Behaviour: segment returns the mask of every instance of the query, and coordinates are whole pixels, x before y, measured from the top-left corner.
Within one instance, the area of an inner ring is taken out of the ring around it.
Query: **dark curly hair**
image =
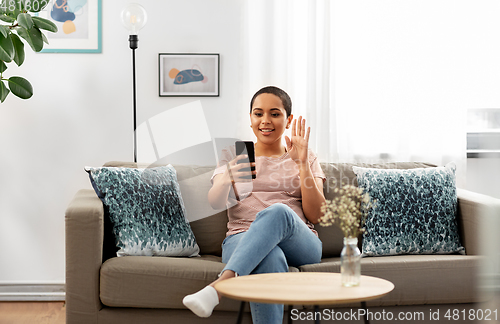
[[[261,94],[267,93],[275,95],[280,98],[281,101],[286,112],[287,117],[291,116],[292,110],[292,103],[291,99],[287,93],[283,90],[277,87],[273,86],[266,86],[255,93],[251,100],[250,105],[250,114],[252,111],[253,104],[256,98]]]

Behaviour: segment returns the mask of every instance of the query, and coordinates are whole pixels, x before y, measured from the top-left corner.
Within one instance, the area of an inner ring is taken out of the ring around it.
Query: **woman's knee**
[[[288,265],[286,257],[284,253],[280,247],[276,246],[259,264],[251,273],[269,273],[284,272],[288,272]]]
[[[286,214],[290,213],[294,213],[294,211],[288,205],[281,203],[276,203],[267,208],[274,212]]]
[[[289,206],[282,203],[275,203],[258,213],[258,216],[262,217],[268,215],[274,218],[280,217],[288,219],[293,219],[295,212]]]

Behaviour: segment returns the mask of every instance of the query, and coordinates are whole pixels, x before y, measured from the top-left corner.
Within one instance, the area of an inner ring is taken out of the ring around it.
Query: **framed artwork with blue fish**
[[[159,97],[167,96],[186,97],[202,97],[219,96],[219,54],[173,54],[159,53]]]
[[[41,52],[44,53],[102,53],[102,5],[101,0],[46,0],[50,3],[44,9],[38,13],[39,16],[50,20],[55,23],[58,28],[58,33],[48,33],[47,38],[48,43]]]

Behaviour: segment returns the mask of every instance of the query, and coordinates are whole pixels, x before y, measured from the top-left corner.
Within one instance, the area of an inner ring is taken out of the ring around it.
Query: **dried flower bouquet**
[[[357,187],[352,185],[345,185],[340,188],[335,188],[334,193],[339,194],[334,199],[325,201],[321,208],[323,215],[320,219],[320,225],[325,226],[330,226],[335,223],[342,231],[345,238],[357,238],[364,230],[364,226],[366,219],[369,210],[375,206],[375,202],[372,201],[368,193],[364,193],[363,189]]]

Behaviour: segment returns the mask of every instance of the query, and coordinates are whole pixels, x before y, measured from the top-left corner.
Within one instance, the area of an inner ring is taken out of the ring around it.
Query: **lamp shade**
[[[143,28],[147,21],[147,13],[145,9],[140,5],[135,3],[131,3],[124,8],[121,13],[121,19],[123,24],[125,28],[129,30],[131,35],[138,35],[139,30]]]

